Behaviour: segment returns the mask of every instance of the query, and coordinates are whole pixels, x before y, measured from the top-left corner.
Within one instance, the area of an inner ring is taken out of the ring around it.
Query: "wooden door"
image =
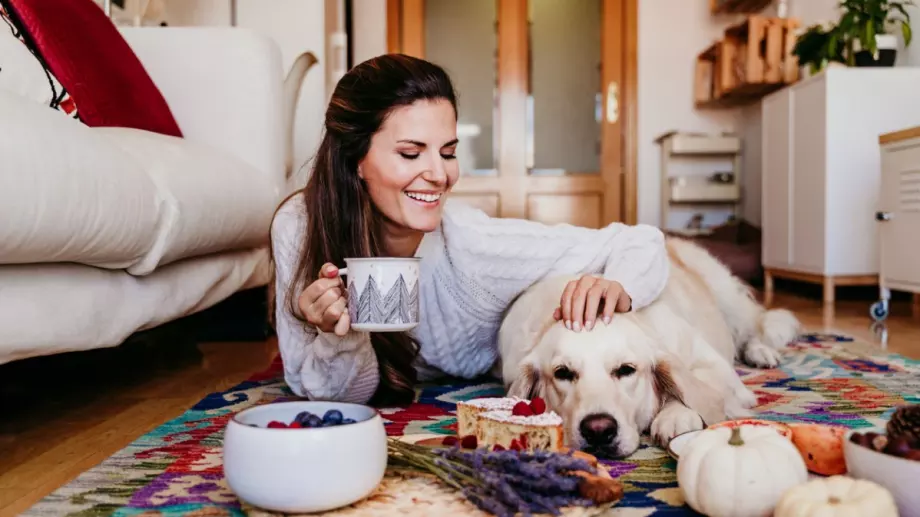
[[[459,158],[463,174],[452,195],[483,209],[491,215],[597,227],[616,221],[636,222],[636,0],[388,0],[388,50],[425,58],[443,66],[451,75],[459,94]]]

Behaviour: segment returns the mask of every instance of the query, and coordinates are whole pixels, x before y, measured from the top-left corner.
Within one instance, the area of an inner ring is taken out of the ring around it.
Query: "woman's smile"
[[[434,192],[412,191],[408,190],[403,193],[416,204],[426,208],[435,208],[439,205],[442,194],[441,192]]]

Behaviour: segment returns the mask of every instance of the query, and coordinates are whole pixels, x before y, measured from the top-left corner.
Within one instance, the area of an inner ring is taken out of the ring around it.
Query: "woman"
[[[432,63],[402,55],[386,55],[369,60],[350,70],[338,83],[325,115],[325,130],[307,187],[283,202],[272,224],[272,246],[275,269],[275,318],[286,381],[296,394],[310,398],[380,404],[411,401],[415,382],[446,374],[468,379],[488,372],[497,358],[496,338],[503,312],[517,295],[543,277],[562,274],[583,275],[567,287],[554,314],[573,331],[590,331],[599,317],[608,322],[613,313],[642,308],[659,296],[667,280],[668,266],[662,233],[654,227],[615,224],[596,230],[565,225],[548,226],[531,221],[491,218],[476,209],[444,199],[458,179],[455,93],[447,73]],[[345,257],[420,256],[420,325],[408,333],[367,333],[351,330],[343,284],[336,266],[344,266]]]

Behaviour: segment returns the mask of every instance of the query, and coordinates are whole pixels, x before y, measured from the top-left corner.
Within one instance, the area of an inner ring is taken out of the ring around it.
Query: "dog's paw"
[[[669,441],[676,436],[686,432],[703,429],[704,424],[700,415],[695,411],[680,403],[670,403],[663,408],[653,420],[650,429],[651,436],[655,442],[665,448]]]
[[[774,368],[779,365],[782,357],[779,351],[763,343],[755,338],[748,342],[745,348],[743,356],[744,362],[750,366],[758,368]]]
[[[743,409],[748,409],[752,408],[758,404],[758,399],[757,395],[745,386],[742,386],[735,389],[733,394]]]
[[[781,349],[787,347],[789,343],[793,342],[800,332],[801,325],[799,321],[792,312],[784,309],[774,309],[766,312],[762,315],[760,340],[765,344],[775,349]]]

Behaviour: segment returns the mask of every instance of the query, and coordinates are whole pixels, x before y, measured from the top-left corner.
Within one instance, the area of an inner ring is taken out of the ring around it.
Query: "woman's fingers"
[[[350,329],[350,315],[346,310],[339,318],[336,323],[334,329],[334,333],[338,336],[345,336]]]
[[[314,301],[309,307],[307,317],[309,322],[324,331],[328,332],[332,330],[335,320],[330,321],[326,316],[327,310],[342,297],[342,291],[336,287],[327,290]]]
[[[623,313],[628,312],[632,309],[632,304],[631,297],[623,290],[621,285],[617,284],[619,286],[620,290],[619,296],[617,300],[616,307],[616,311]]]
[[[597,282],[588,289],[584,310],[585,328],[590,331],[594,328],[599,309],[607,290],[607,286],[605,282]]]
[[[597,282],[597,278],[589,276],[583,276],[578,282],[571,301],[572,329],[576,331],[580,331],[585,326],[586,304],[589,289]]]
[[[324,324],[332,326],[335,326],[341,318],[347,311],[347,306],[346,299],[340,295],[324,312],[322,318]]]
[[[570,329],[572,328],[572,298],[578,283],[575,281],[571,281],[567,283],[562,295],[560,302],[561,318],[564,322],[566,327]]]
[[[615,311],[618,305],[618,298],[623,293],[622,288],[619,283],[613,282],[607,289],[604,296],[604,303],[601,316],[605,324],[609,324],[612,320]]]
[[[308,286],[301,297],[306,297],[309,303],[312,304],[330,289],[343,285],[341,279],[337,277],[333,278],[322,278],[318,279]]]
[[[325,263],[320,269],[319,278],[336,278],[338,275],[338,268],[334,264],[330,263]]]
[[[631,308],[631,299],[625,292],[619,282],[593,276],[586,275],[577,280],[570,281],[566,286],[562,294],[559,307],[554,310],[553,316],[554,320],[563,320],[566,327],[572,330],[579,331],[583,328],[587,330],[593,330],[599,317],[607,324],[611,322],[615,312],[628,312]]]

